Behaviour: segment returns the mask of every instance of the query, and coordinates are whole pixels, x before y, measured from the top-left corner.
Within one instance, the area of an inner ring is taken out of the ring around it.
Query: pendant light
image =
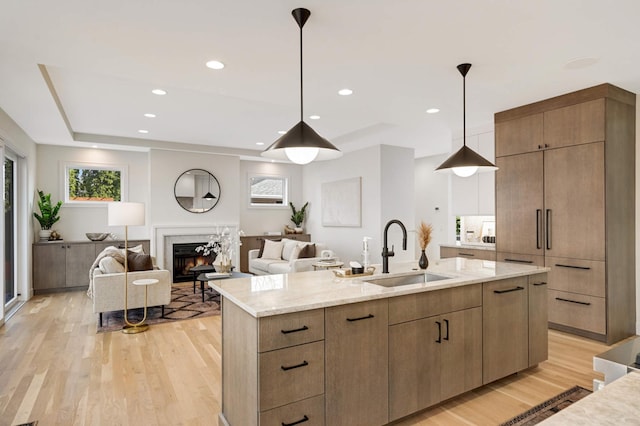
[[[474,151],[466,146],[466,76],[472,65],[468,63],[464,63],[457,66],[457,68],[463,77],[463,145],[456,153],[451,156],[434,171],[441,172],[452,170],[457,176],[464,177],[468,177],[472,175],[477,171],[481,172],[488,171],[494,171],[498,169],[496,166]]]
[[[211,184],[211,176],[208,172],[208,191],[202,198],[206,200],[213,200],[217,198],[210,192]]]
[[[315,160],[326,160],[338,158],[342,155],[341,151],[328,141],[321,136],[303,121],[303,90],[302,29],[310,15],[310,10],[303,8],[297,8],[291,12],[300,29],[300,122],[294,126],[286,133],[261,153],[262,156],[275,159],[285,160],[287,159],[297,164],[307,164]]]

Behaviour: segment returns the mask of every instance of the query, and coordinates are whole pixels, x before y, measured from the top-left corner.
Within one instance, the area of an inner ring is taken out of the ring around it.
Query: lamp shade
[[[112,202],[108,204],[108,226],[140,226],[145,224],[145,207],[144,203],[132,202]]]
[[[444,172],[451,170],[460,177],[467,177],[478,171],[490,171],[499,169],[495,165],[465,145],[463,145],[456,153],[452,155],[435,170],[437,172]],[[469,173],[465,173],[468,169]],[[456,170],[458,169],[465,169],[463,170]]]
[[[269,158],[283,160],[289,160],[298,164],[306,164],[314,160],[328,160],[338,158],[342,156],[342,152],[303,121],[300,121],[292,128],[261,153],[262,156]],[[302,154],[301,158],[297,156],[297,150],[308,151],[317,150],[317,154],[306,156]]]

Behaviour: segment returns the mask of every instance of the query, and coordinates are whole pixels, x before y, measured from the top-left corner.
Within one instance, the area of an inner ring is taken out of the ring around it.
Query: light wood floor
[[[96,334],[96,316],[91,313],[90,301],[83,291],[34,297],[0,329],[0,426],[6,426],[37,420],[39,425],[216,425],[221,401],[221,322],[219,316],[154,325],[147,333],[128,335],[118,332]],[[403,425],[493,425],[505,420],[575,385],[592,389],[592,379],[600,376],[592,371],[592,356],[609,348],[603,344],[557,332],[551,331],[549,335],[549,360],[532,369],[468,393],[399,423]]]

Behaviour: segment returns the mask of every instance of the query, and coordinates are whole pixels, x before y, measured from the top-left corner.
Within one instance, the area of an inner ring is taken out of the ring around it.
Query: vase
[[[39,235],[40,241],[45,241],[49,240],[50,236],[51,236],[52,230],[48,229],[46,230],[41,230],[39,231]]]
[[[420,268],[421,269],[427,269],[427,268],[429,264],[428,259],[425,253],[425,250],[421,250],[421,254],[419,260],[418,265]]]

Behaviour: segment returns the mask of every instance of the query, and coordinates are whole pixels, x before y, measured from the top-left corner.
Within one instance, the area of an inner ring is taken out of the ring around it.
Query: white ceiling
[[[299,121],[299,30],[290,12],[300,6],[312,10],[304,31],[304,120],[344,152],[379,143],[415,147],[416,157],[449,151],[451,135],[462,134],[462,79],[455,66],[465,61],[474,64],[467,77],[467,129],[490,127],[495,112],[606,82],[634,92],[640,91],[640,57],[637,46],[640,39],[640,0],[181,0],[2,0],[0,8],[0,106],[38,143],[83,146],[95,140],[153,146],[164,141],[222,147],[259,152]],[[595,64],[577,69],[565,66],[571,59],[596,58]],[[222,71],[210,70],[203,65],[212,58],[227,64]],[[355,91],[351,97],[338,96],[337,90],[347,87]],[[163,98],[150,93],[158,86],[169,92]],[[430,106],[442,109],[437,115],[424,113]],[[142,116],[147,112],[158,114],[154,120]],[[306,119],[311,114],[321,115],[321,120]],[[138,129],[149,129],[148,135],[138,134]],[[60,98],[58,109],[53,92]]]

